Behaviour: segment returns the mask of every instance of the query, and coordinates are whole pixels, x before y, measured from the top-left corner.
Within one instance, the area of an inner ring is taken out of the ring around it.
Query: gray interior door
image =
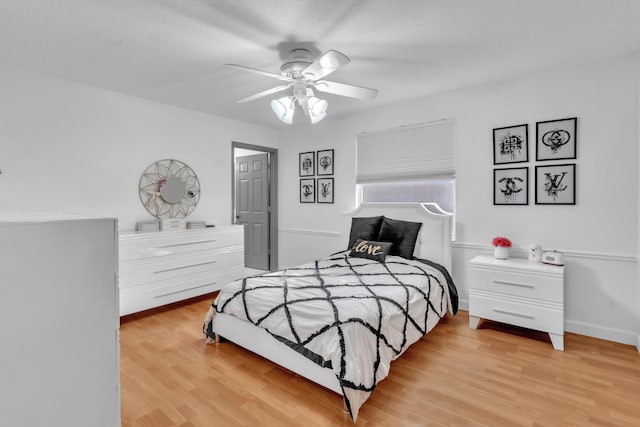
[[[268,152],[255,155],[236,157],[236,221],[245,225],[245,267],[269,270],[269,187]]]

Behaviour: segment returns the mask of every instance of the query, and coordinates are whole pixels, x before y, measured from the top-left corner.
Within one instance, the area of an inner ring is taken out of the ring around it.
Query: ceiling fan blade
[[[312,81],[318,80],[332,73],[341,67],[351,62],[347,56],[337,51],[331,50],[324,54],[301,72],[303,76]]]
[[[379,90],[353,85],[345,84],[322,80],[313,83],[314,87],[319,91],[349,97],[366,100],[373,100],[377,95]]]
[[[227,66],[239,69],[245,71],[270,77],[285,81],[289,81],[291,80],[287,77],[282,75],[269,72],[261,70],[248,67],[235,64],[224,64]]]
[[[235,101],[238,103],[242,103],[250,101],[279,92],[286,90],[293,85],[291,84],[287,85],[283,85],[269,89],[264,91],[245,98]]]

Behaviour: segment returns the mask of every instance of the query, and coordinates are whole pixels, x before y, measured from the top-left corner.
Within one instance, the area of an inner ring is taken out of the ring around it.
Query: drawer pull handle
[[[212,264],[216,263],[216,261],[209,261],[211,262],[206,262],[194,264],[190,264],[190,265],[176,267],[162,270],[154,271],[154,274],[157,274],[172,271],[188,268],[193,267],[205,265]]]
[[[212,243],[217,241],[214,239],[212,240],[204,240],[200,241],[188,242],[172,244],[153,246],[157,249],[166,248],[180,246],[190,245],[204,243]]]
[[[523,284],[519,283],[511,282],[504,281],[494,280],[494,283],[499,284],[515,286],[529,288],[534,289],[532,288],[536,288],[532,285],[528,284]]]
[[[185,292],[188,291],[205,287],[213,285],[214,285],[218,282],[211,282],[213,283],[208,283],[203,285],[195,286],[187,289],[183,289],[159,295],[155,295],[154,297],[155,299],[160,298],[167,296]]]
[[[498,313],[500,313],[512,315],[530,319],[534,319],[535,317],[531,315],[524,314],[510,311],[506,310],[498,309],[494,308],[493,310]]]

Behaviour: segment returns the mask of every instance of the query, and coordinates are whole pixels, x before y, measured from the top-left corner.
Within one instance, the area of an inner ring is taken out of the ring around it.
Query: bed
[[[390,362],[400,356],[409,346],[431,330],[447,312],[454,314],[457,310],[457,292],[449,274],[451,267],[451,216],[434,204],[404,203],[365,203],[344,215],[343,238],[345,250],[299,266],[238,280],[223,287],[205,318],[204,330],[208,342],[218,342],[223,337],[343,396],[344,406],[355,422],[360,407],[378,383],[388,375]]]

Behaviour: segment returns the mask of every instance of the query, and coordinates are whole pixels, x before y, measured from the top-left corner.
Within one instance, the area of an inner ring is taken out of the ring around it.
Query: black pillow
[[[418,236],[422,223],[390,219],[391,218],[384,218],[377,241],[391,242],[393,245],[388,255],[397,255],[407,259],[413,259],[413,255]]]
[[[348,247],[347,249],[352,249],[358,239],[369,240],[377,240],[384,217],[382,216],[375,217],[356,217],[352,218],[351,228]]]
[[[353,248],[349,254],[350,257],[364,258],[374,260],[383,263],[392,246],[392,243],[386,242],[381,242],[359,239],[358,238]]]

